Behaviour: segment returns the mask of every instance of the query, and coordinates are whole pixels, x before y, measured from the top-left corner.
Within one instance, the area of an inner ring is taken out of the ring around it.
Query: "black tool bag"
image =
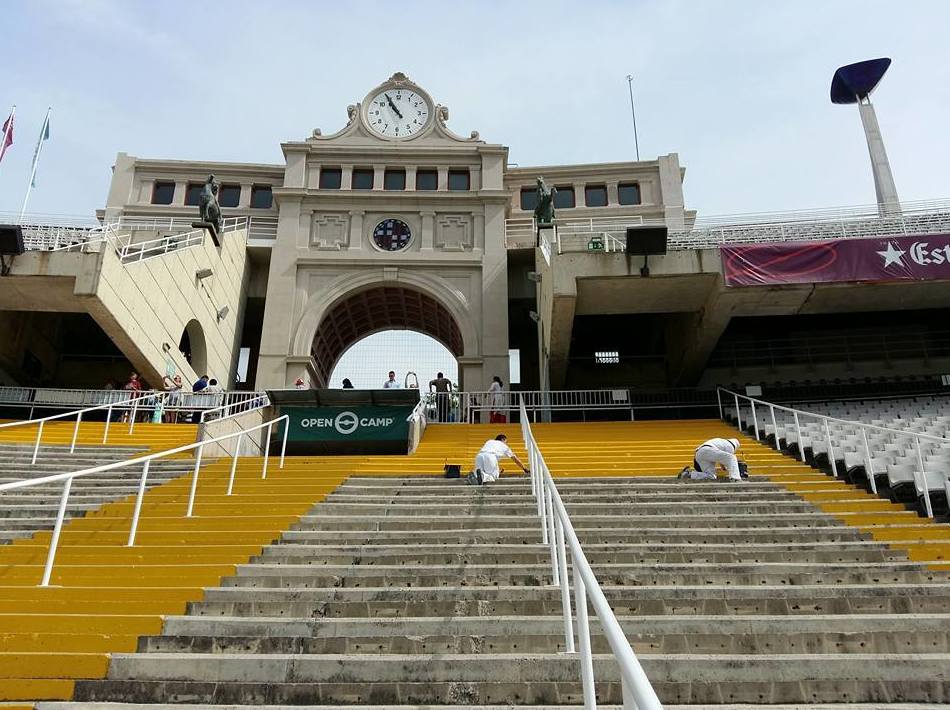
[[[461,465],[454,465],[446,464],[444,467],[444,477],[448,479],[457,479],[461,477]]]

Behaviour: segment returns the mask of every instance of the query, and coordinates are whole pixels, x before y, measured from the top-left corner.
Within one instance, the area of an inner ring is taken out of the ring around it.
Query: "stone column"
[[[618,182],[614,181],[606,183],[607,195],[607,200],[608,206],[619,206]]]
[[[585,187],[585,183],[581,182],[575,182],[573,184],[575,195],[575,207],[582,207],[586,206]]]
[[[184,200],[187,187],[187,182],[180,181],[176,181],[173,195],[172,204],[178,206],[184,206]]]
[[[251,196],[253,185],[252,183],[241,183],[241,189],[238,207],[241,208],[250,208]]]
[[[470,189],[473,191],[477,191],[481,189],[481,167],[471,167],[470,170]]]
[[[438,170],[438,191],[446,191],[448,188],[448,167],[444,166],[440,166],[437,170]]]
[[[416,175],[417,169],[415,166],[405,168],[406,176],[406,185],[405,189],[408,191],[415,191],[416,187]]]
[[[363,227],[365,210],[349,210],[350,220],[349,244],[348,249],[351,251],[359,251],[363,249]]]
[[[421,244],[421,251],[425,252],[429,252],[433,251],[434,245],[434,218],[436,213],[433,211],[421,211],[420,214],[422,221]]]
[[[484,250],[485,246],[485,218],[483,213],[475,213],[472,217],[473,230],[472,234],[473,240],[473,249],[477,249]]]
[[[383,190],[384,184],[385,165],[374,164],[373,167],[374,171],[373,190]]]
[[[351,164],[341,166],[341,190],[350,190],[352,182],[353,165]]]

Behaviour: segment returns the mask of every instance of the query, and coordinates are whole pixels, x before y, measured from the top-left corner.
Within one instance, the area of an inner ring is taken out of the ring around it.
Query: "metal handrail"
[[[111,421],[112,408],[124,405],[131,405],[129,431],[130,435],[134,428],[137,411],[140,403],[146,399],[154,399],[154,406],[159,406],[167,396],[167,392],[152,392],[150,393],[140,393],[135,396],[125,400],[92,406],[82,409],[70,411],[41,418],[17,421],[0,424],[0,430],[24,426],[38,425],[38,429],[31,461],[32,466],[36,462],[42,437],[43,427],[46,422],[76,416],[76,422],[70,447],[70,453],[74,453],[83,414],[90,412],[106,409],[107,413],[102,442],[106,445]]]
[[[232,496],[237,463],[244,435],[260,429],[267,427],[263,465],[261,479],[266,479],[270,452],[270,437],[274,424],[284,421],[283,439],[279,468],[283,469],[289,426],[289,415],[282,416],[247,429],[156,453],[72,472],[61,473],[48,476],[0,484],[0,493],[65,481],[50,544],[42,580],[38,586],[45,587],[49,585],[72,482],[75,478],[119,469],[143,463],[127,546],[134,546],[150,464],[153,460],[197,449],[187,508],[185,517],[192,517],[203,450],[204,446],[237,437],[238,441],[234,450],[226,496]]]
[[[421,439],[427,424],[427,419],[426,412],[430,401],[426,396],[421,396],[419,401],[405,420],[409,423],[409,454],[414,453]]]
[[[217,407],[203,410],[198,421],[203,424],[208,422],[225,420],[239,415],[267,407],[271,404],[266,392],[249,392],[247,398],[225,403]],[[221,416],[213,416],[219,414]]]
[[[522,433],[528,453],[530,477],[541,523],[542,543],[550,546],[552,563],[552,583],[561,589],[566,653],[575,653],[575,633],[571,613],[571,585],[568,579],[567,549],[569,549],[573,568],[573,583],[577,619],[576,632],[585,710],[596,710],[596,702],[588,611],[588,601],[592,606],[613,654],[620,668],[624,707],[639,710],[662,710],[662,705],[628,640],[600,586],[577,537],[569,516],[531,430],[523,398],[520,403]]]
[[[128,242],[116,250],[123,264],[136,263],[180,249],[202,244],[207,230],[202,227],[150,240],[139,242]],[[222,220],[222,233],[236,231],[247,226],[248,217],[230,217]]]
[[[755,406],[760,405],[769,409],[774,438],[775,450],[780,451],[775,410],[792,413],[798,439],[799,458],[804,463],[806,459],[802,443],[800,418],[804,416],[823,421],[829,461],[833,477],[838,478],[837,465],[835,459],[829,423],[833,422],[857,429],[861,431],[865,452],[866,474],[873,494],[878,494],[871,458],[870,446],[867,435],[868,430],[877,431],[914,439],[918,466],[913,472],[915,486],[923,492],[926,516],[930,518],[934,517],[929,487],[924,471],[921,439],[950,444],[950,438],[881,426],[829,416],[776,404],[744,395],[722,387],[717,387],[717,400],[719,408],[720,419],[724,421],[722,393],[733,396],[735,405],[737,426],[742,431],[742,422],[739,404],[740,398],[750,403],[755,439],[759,440],[759,426]],[[950,475],[944,479],[945,490],[950,501]]]

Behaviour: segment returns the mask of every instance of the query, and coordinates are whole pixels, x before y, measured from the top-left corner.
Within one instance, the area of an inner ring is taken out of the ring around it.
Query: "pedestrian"
[[[395,379],[395,371],[389,371],[387,381],[383,385],[383,389],[399,389],[400,387],[399,383]]]
[[[208,381],[207,386],[204,390],[207,393],[218,393],[222,392],[222,388],[220,387],[218,381],[214,378],[212,378]]]
[[[499,376],[494,376],[492,382],[489,387],[489,423],[507,423],[507,411],[505,399],[505,395],[503,391],[503,382]]]
[[[525,474],[529,472],[507,444],[507,435],[499,434],[493,439],[487,440],[475,457],[474,470],[465,478],[469,484],[479,485],[496,481],[503,471],[499,464],[500,459],[510,458],[518,465]]]
[[[132,372],[128,381],[125,385],[123,389],[129,392],[128,399],[137,399],[142,390],[142,383],[137,373],[136,372]],[[123,415],[121,421],[128,422],[131,416],[131,410],[127,408]],[[133,405],[126,405],[127,407],[131,407]]]
[[[345,389],[352,389],[354,388],[352,383],[351,382],[348,378],[344,378],[342,382],[342,388]]]
[[[203,375],[192,385],[192,392],[196,393],[200,392],[208,387],[209,381],[208,375]]]
[[[166,374],[163,378],[164,389],[168,392],[165,402],[165,408],[164,423],[178,423],[178,408],[181,403],[182,380],[180,375],[176,374],[173,378],[169,378]]]
[[[295,389],[300,390],[307,389],[305,382],[303,378],[298,377],[295,382]]]
[[[430,392],[436,392],[436,399],[437,421],[442,422],[447,422],[449,416],[450,394],[452,391],[452,382],[447,378],[445,378],[443,372],[438,372],[436,378],[429,382]]]
[[[700,445],[696,450],[694,458],[694,467],[704,475],[698,480],[716,480],[717,465],[722,467],[727,473],[729,481],[742,481],[736,454],[741,444],[738,439],[713,438]]]

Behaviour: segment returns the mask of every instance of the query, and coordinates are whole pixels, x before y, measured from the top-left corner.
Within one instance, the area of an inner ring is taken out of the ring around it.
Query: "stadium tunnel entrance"
[[[455,318],[443,304],[433,296],[405,286],[375,286],[346,295],[330,307],[318,326],[311,349],[311,386],[321,388],[331,386],[331,375],[340,359],[349,348],[370,335],[390,330],[410,330],[426,335],[441,343],[457,360],[465,354],[465,344],[461,330]],[[381,361],[378,365],[383,376],[392,367]],[[459,367],[459,384],[463,386],[464,369]]]

